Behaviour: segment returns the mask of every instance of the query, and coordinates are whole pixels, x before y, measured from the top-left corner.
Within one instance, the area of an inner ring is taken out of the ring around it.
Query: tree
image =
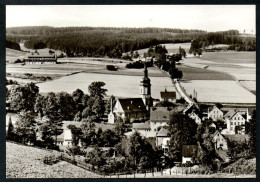
[[[18,116],[19,118],[16,123],[16,127],[15,132],[20,139],[22,143],[29,143],[27,142],[34,143],[36,140],[36,122],[34,118],[33,113],[30,111],[25,111],[27,112],[23,112]]]
[[[6,138],[12,140],[14,139],[14,127],[12,123],[11,116],[9,116],[8,126]]]
[[[254,110],[250,122],[246,123],[246,132],[248,133],[249,137],[249,150],[250,150],[249,152],[252,158],[255,157],[256,157],[256,110]]]
[[[103,82],[97,81],[99,82],[93,82],[89,85],[88,90],[89,88],[90,97],[98,97],[102,99],[104,99],[102,98],[106,95],[107,89],[101,88],[105,86],[105,83]]]
[[[93,104],[92,109],[93,114],[95,114],[98,118],[99,119],[104,116],[105,108],[105,104],[102,98],[98,97],[95,97],[95,100]]]
[[[82,90],[78,89],[76,90],[72,93],[72,97],[76,107],[76,110],[81,111],[83,110],[83,106],[82,101],[84,96],[84,92]]]
[[[79,142],[80,137],[81,139],[82,132],[80,128],[78,128],[74,125],[69,125],[68,128],[69,129],[71,130],[72,138],[72,144],[73,146],[77,146]]]
[[[112,95],[111,95],[107,102],[105,106],[106,113],[110,113],[111,109],[111,99],[112,101],[112,108],[115,106],[116,102],[116,98]]]
[[[144,145],[144,141],[142,137],[139,132],[134,132],[130,138],[130,142],[129,151],[130,157],[132,157],[133,158],[135,163],[135,167],[137,167],[142,156],[142,153],[141,153],[143,145]]]
[[[93,144],[96,133],[95,132],[95,122],[96,118],[94,116],[90,116],[87,118],[82,120],[82,123],[80,129],[81,127],[82,134],[81,136],[82,142],[85,146],[89,146],[89,145]]]
[[[181,48],[181,45],[179,48],[179,53],[184,57],[186,57],[186,53],[185,49]]]
[[[114,127],[115,133],[117,133],[122,139],[122,136],[123,138],[125,131],[126,133],[127,127],[125,123],[121,117],[116,117],[115,120],[115,129]]]
[[[39,88],[32,82],[24,85],[20,85],[12,86],[9,96],[10,104],[11,109],[17,111],[23,111],[21,110],[29,111],[33,111],[36,97],[37,96],[39,92]]]
[[[104,152],[99,148],[95,145],[94,149],[89,154],[90,162],[92,165],[94,169],[95,165],[99,170],[100,168],[100,167],[106,164],[106,160],[104,154]]]
[[[74,101],[72,96],[69,94],[65,92],[61,92],[57,94],[56,95],[56,101],[58,110],[56,110],[57,113],[60,121],[61,119],[62,121],[67,120],[73,120],[76,113],[75,105],[76,105]]]
[[[210,122],[206,122],[203,124],[198,126],[196,137],[197,138],[198,150],[197,155],[193,156],[195,162],[200,164],[204,166],[210,170],[212,170],[216,169],[216,159],[220,159],[219,158],[215,150],[215,148],[211,135],[210,137],[209,126]]]
[[[181,153],[183,144],[184,145],[194,145],[196,144],[196,140],[195,135],[196,135],[197,125],[194,120],[185,115],[178,113],[171,113],[170,116],[170,120],[168,124],[169,124],[170,138],[169,157],[173,160],[177,161],[181,161],[182,154]]]

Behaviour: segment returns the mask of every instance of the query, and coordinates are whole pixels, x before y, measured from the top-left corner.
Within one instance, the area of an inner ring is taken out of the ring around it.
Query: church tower
[[[151,89],[151,85],[150,80],[148,76],[148,72],[146,64],[146,61],[144,64],[144,76],[140,83],[140,95],[143,100],[144,103],[147,108],[150,108],[152,106]]]

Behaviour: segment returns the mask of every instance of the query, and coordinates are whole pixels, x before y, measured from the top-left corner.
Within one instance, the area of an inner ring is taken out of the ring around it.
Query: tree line
[[[255,51],[256,49],[256,39],[252,37],[244,37],[240,36],[238,31],[234,30],[233,31],[213,32],[197,36],[196,38],[191,41],[191,46],[189,51],[190,53],[201,55],[202,50],[206,50],[208,46],[218,44],[225,44],[230,45],[226,48],[226,50],[245,51]]]

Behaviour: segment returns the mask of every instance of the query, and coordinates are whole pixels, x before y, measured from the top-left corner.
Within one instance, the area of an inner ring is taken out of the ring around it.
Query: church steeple
[[[141,96],[143,100],[145,105],[149,107],[151,104],[151,85],[150,80],[148,76],[148,70],[146,64],[146,62],[144,62],[144,74],[143,78],[140,83],[140,96]]]

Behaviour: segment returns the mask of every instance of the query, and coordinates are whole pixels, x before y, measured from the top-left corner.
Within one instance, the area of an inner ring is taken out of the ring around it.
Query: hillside
[[[102,177],[98,175],[63,161],[53,165],[47,165],[42,162],[44,156],[52,154],[52,151],[48,151],[27,146],[24,146],[12,143],[6,142],[6,178],[93,178]]]
[[[15,57],[23,56],[27,53],[25,52],[16,50],[8,48],[6,48],[6,56]]]

